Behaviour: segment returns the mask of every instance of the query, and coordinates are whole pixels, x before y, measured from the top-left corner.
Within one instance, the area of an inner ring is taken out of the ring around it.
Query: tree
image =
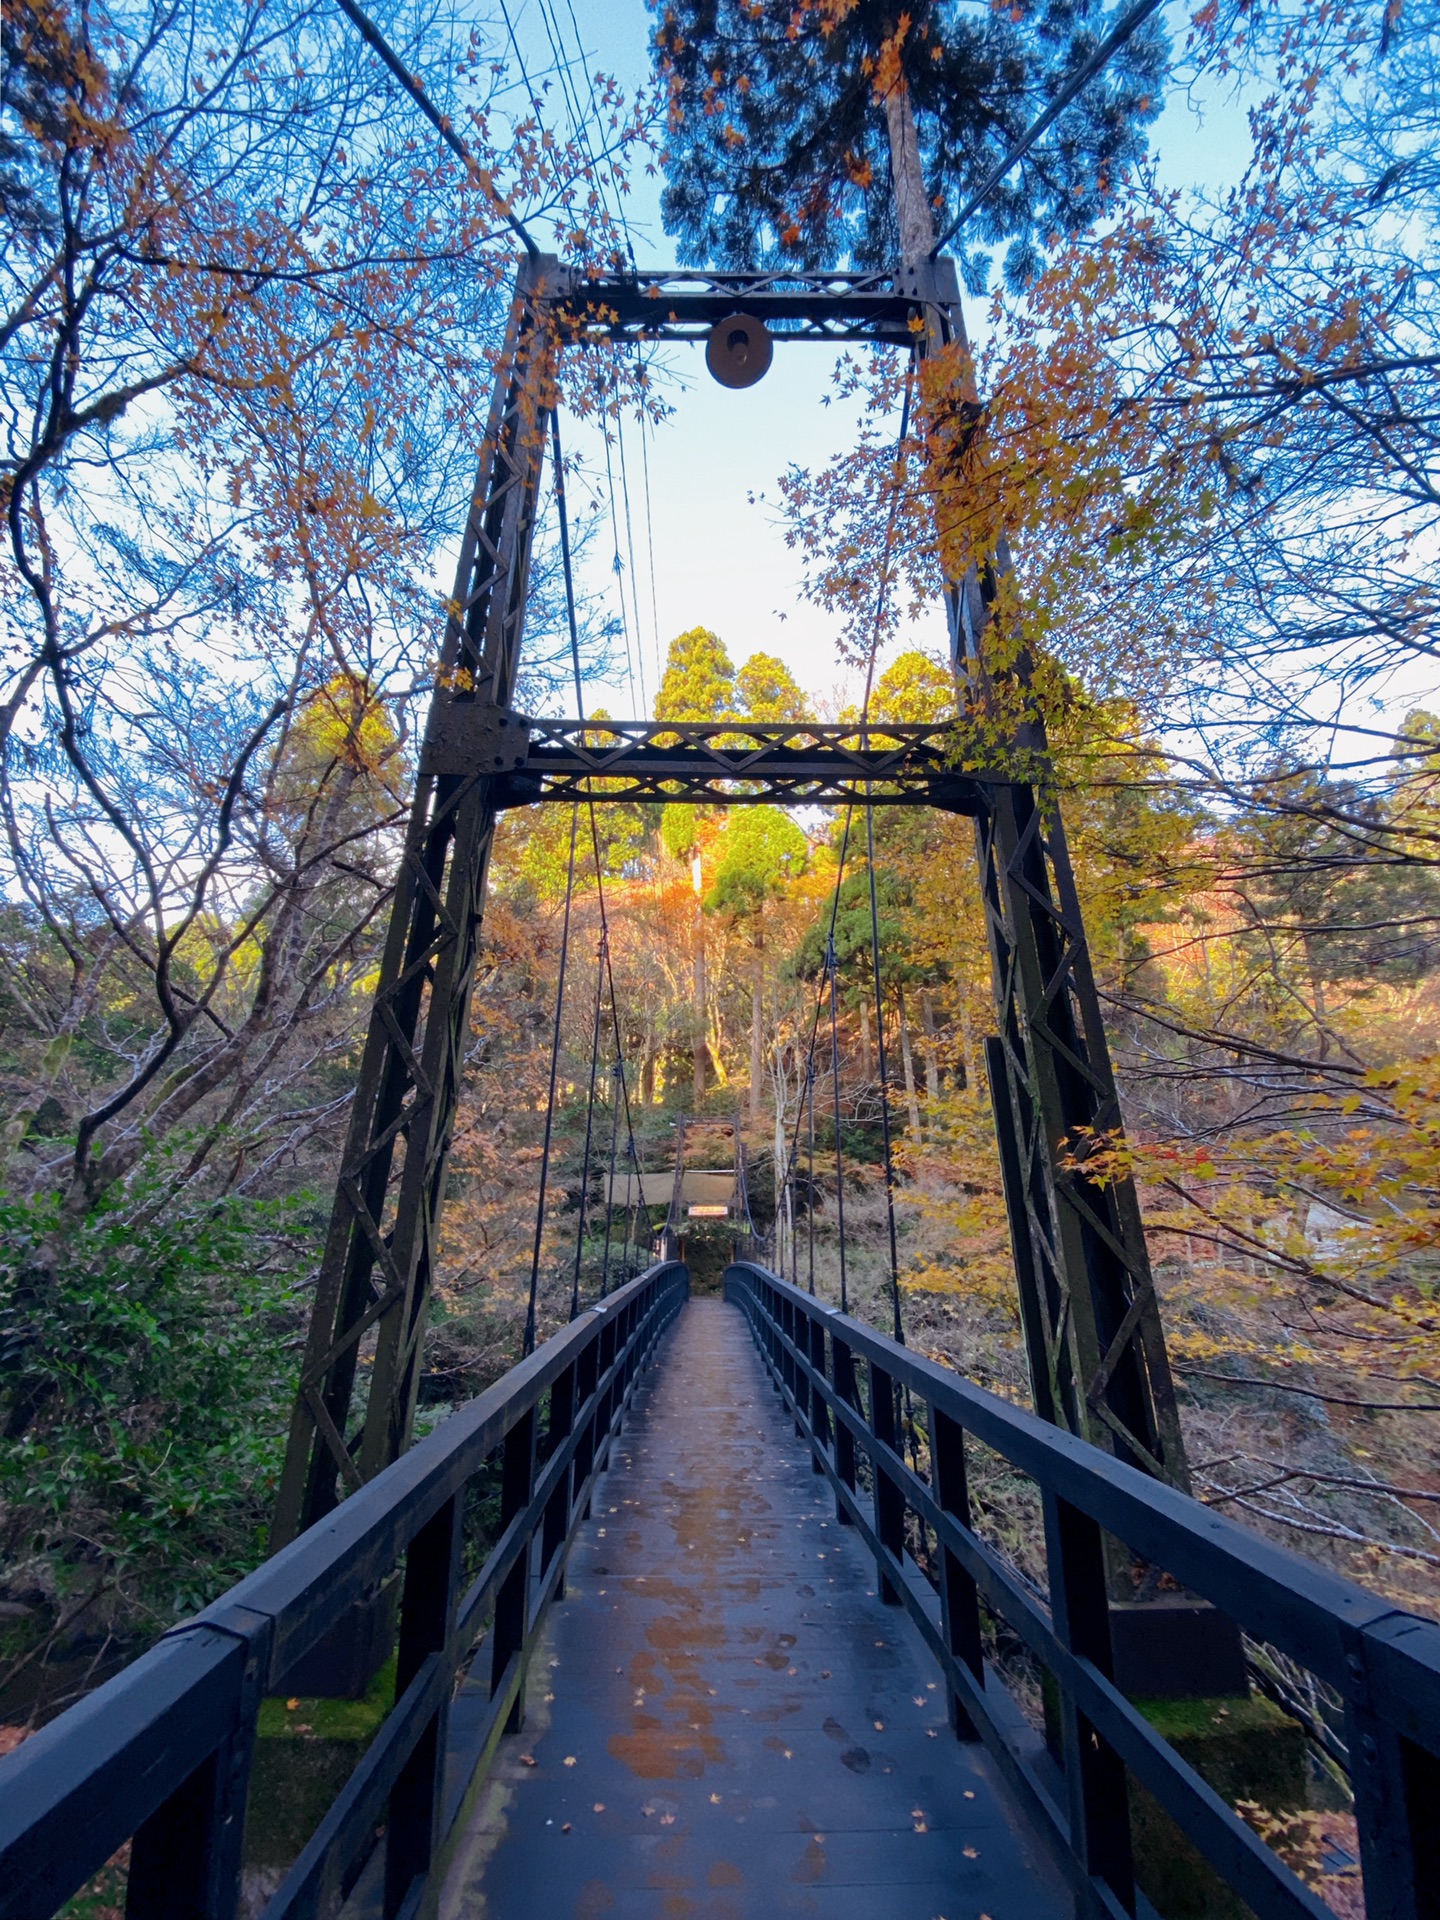
[[[735,700],[735,670],[721,639],[709,629],[697,626],[676,636],[669,645],[666,666],[655,700],[655,718],[662,721],[703,722],[714,721],[733,713]]]
[[[767,900],[783,891],[787,882],[803,873],[809,856],[805,836],[786,813],[767,805],[736,808],[718,844],[718,861],[704,904],[708,910],[727,913],[749,924],[753,954],[749,1104],[752,1126],[760,1125],[764,1048],[764,911]]]
[[[882,266],[925,252],[934,238],[933,217],[957,210],[1104,35],[1099,11],[1059,4],[971,14],[942,0],[799,0],[664,0],[652,39],[657,71],[669,94],[669,123],[663,217],[686,262],[744,269],[783,265]],[[1004,271],[1014,285],[1034,277],[1043,245],[1092,225],[1124,167],[1142,152],[1140,129],[1159,111],[1166,39],[1152,21],[1122,51],[986,203],[977,223],[985,243],[1011,240]],[[964,256],[967,280],[979,292],[989,263],[980,249]]]
[[[812,718],[805,695],[784,663],[774,656],[758,652],[749,656],[742,664],[735,678],[735,690],[740,712],[755,723],[777,725],[802,723]]]
[[[432,564],[466,495],[483,414],[461,396],[487,387],[512,257],[496,181],[526,209],[571,209],[582,251],[605,220],[578,222],[599,184],[589,158],[522,121],[494,148],[484,118],[496,84],[479,37],[456,44],[444,22],[380,7],[379,23],[492,170],[468,171],[425,128],[343,16],[310,0],[177,10],[132,0],[84,8],[23,3],[5,11],[4,314],[0,318],[0,495],[7,541],[0,581],[7,629],[0,740],[12,883],[70,967],[68,999],[30,1009],[36,1032],[96,1024],[101,975],[124,976],[131,1018],[107,1079],[60,1088],[46,1064],[67,1051],[33,1049],[29,1109],[57,1100],[73,1128],[73,1155],[42,1164],[81,1210],[172,1125],[233,1126],[298,1032],[350,1008],[344,990],[383,895],[411,713],[444,612],[428,582]],[[345,873],[351,894],[343,933],[318,911]]]

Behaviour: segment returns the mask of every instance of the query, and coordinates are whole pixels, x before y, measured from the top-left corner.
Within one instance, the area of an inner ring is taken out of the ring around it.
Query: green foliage
[[[801,876],[808,862],[808,847],[804,835],[789,816],[780,809],[769,805],[735,809],[719,842],[719,860],[705,903],[707,909],[748,917],[760,913],[767,898],[782,891],[786,881]]]
[[[666,667],[655,702],[655,717],[660,720],[705,722],[719,719],[735,711],[735,670],[721,639],[710,629],[697,626],[677,636],[670,644]]]
[[[294,1202],[284,1206],[236,1196],[192,1211],[172,1207],[159,1174],[86,1214],[68,1218],[52,1196],[0,1198],[0,1503],[5,1563],[56,1600],[98,1588],[163,1620],[195,1609],[254,1565],[262,1551],[293,1377],[294,1272],[310,1249]]]
[[[768,724],[803,723],[812,717],[804,694],[785,664],[776,657],[762,652],[749,655],[735,675],[735,691],[744,715],[757,723]]]
[[[661,815],[660,836],[663,845],[672,858],[684,862],[690,859],[695,850],[701,810],[692,805],[677,803],[665,806]]]
[[[938,656],[914,648],[899,654],[874,685],[869,708],[869,718],[903,724],[929,724],[954,719],[957,711],[957,688],[953,670]]]
[[[933,0],[808,0],[664,0],[651,43],[671,106],[663,216],[683,262],[743,269],[782,265],[890,265],[899,251],[891,201],[886,96],[906,90],[913,104],[926,187],[942,220],[970,195],[1035,116],[1036,108],[1093,49],[1101,27],[1095,15],[1055,0],[1028,9],[960,8]],[[1144,150],[1140,129],[1159,110],[1166,49],[1163,27],[1152,20],[1110,63],[1083,100],[987,201],[982,231],[989,242],[1014,236],[1006,271],[1024,280],[1038,259],[1036,237],[1085,231],[1104,206],[1105,183]],[[982,254],[970,265],[972,281],[986,270]]]
[[[872,991],[872,933],[869,873],[862,859],[846,876],[841,886],[834,928],[835,951],[841,982],[849,982],[853,990],[868,996]],[[909,935],[906,912],[912,903],[910,887],[900,876],[878,864],[875,873],[877,920],[882,968],[886,984],[918,978],[920,971],[908,961]],[[825,966],[829,918],[827,911],[810,926],[796,948],[793,967],[801,978],[816,978]]]

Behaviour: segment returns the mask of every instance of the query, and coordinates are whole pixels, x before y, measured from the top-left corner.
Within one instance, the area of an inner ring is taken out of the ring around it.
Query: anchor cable
[[[538,259],[542,253],[539,246],[496,186],[491,171],[482,167],[455,133],[448,117],[440,112],[430,100],[419,80],[412,74],[378,28],[353,0],[336,0],[337,4],[410,98],[440,134],[445,143],[465,165],[467,172],[486,198],[520,240],[529,258]]]

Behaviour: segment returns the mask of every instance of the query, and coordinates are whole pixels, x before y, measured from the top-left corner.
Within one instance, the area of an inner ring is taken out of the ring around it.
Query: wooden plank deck
[[[873,1562],[834,1517],[833,1503],[779,1407],[739,1310],[714,1297],[688,1303],[619,1443],[572,1555],[567,1598],[553,1613],[548,1648],[533,1667],[526,1729],[506,1742],[441,1897],[441,1920],[743,1920],[806,1914],[837,1920],[1060,1920],[1074,1905],[1012,1810],[983,1749],[954,1739],[935,1668],[906,1618],[877,1598]]]

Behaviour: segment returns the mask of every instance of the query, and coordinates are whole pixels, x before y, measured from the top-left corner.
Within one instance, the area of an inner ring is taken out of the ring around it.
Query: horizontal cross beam
[[[608,802],[801,805],[875,802],[888,805],[925,805],[971,816],[981,809],[995,778],[958,769],[963,735],[954,725],[752,724],[732,719],[714,723],[524,719],[476,704],[455,702],[427,741],[427,765],[438,774],[498,773],[497,805],[584,799]]]
[[[702,340],[716,323],[742,310],[760,320],[779,338],[912,346],[922,326],[924,305],[956,298],[953,262],[916,263],[888,272],[855,273],[643,271],[591,278],[557,267],[549,312],[573,344],[605,340]]]

